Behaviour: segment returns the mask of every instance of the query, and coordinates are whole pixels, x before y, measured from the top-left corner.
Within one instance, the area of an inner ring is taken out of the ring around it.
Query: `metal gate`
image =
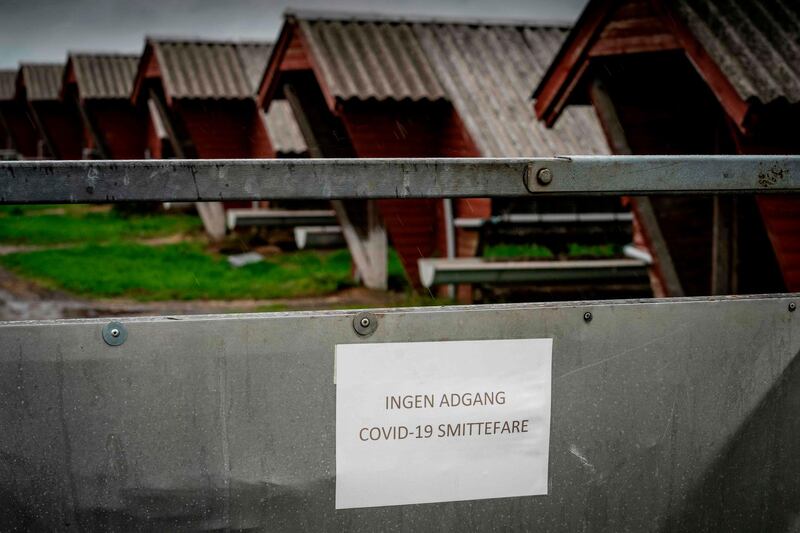
[[[795,359],[800,347],[797,295],[466,306],[370,311],[370,330],[360,328],[361,313],[346,311],[174,317],[0,323],[0,529],[159,530],[207,529],[322,530],[667,530],[789,530],[799,528],[800,496],[800,376]],[[337,344],[535,338],[553,338],[551,428],[547,495],[366,509],[335,509],[335,416],[334,349]],[[505,160],[208,161],[0,163],[0,199],[3,203],[288,198],[470,197],[543,194],[760,193],[800,191],[800,157],[608,157]],[[545,167],[551,176],[537,181]]]

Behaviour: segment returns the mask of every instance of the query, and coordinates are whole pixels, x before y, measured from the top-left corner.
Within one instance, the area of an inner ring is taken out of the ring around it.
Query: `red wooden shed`
[[[271,50],[271,44],[263,42],[244,42],[148,39],[133,83],[132,102],[147,109],[147,148],[149,156],[155,158],[269,158],[281,155],[303,155],[305,151],[296,126],[292,129],[292,118],[286,106],[277,106],[265,115],[255,102],[254,95]],[[207,230],[212,237],[220,238],[225,232],[224,213],[220,204],[198,204]],[[268,132],[268,126],[278,141],[273,145]],[[288,153],[279,154],[275,148],[287,149]]]
[[[43,150],[37,155],[50,158],[67,160],[82,159],[82,129],[80,115],[74,107],[66,104],[59,97],[64,65],[60,64],[22,64],[16,80],[16,98],[20,103],[25,105],[43,145]]]
[[[8,126],[2,114],[2,103],[13,99],[15,90],[15,75],[14,71],[4,70],[0,70],[0,149],[5,150],[13,150],[14,143]]]
[[[16,98],[16,82],[18,75],[18,70],[2,70],[0,74],[0,120],[6,132],[6,148],[14,151],[18,157],[27,158],[34,158],[42,155],[44,147],[30,113],[27,103]]]
[[[162,116],[150,120],[148,143],[152,157],[163,157],[154,122],[161,121],[174,142],[174,156],[196,158],[228,158],[273,157],[274,151],[268,138],[261,115],[255,104],[251,75],[245,67],[244,58],[261,57],[261,65],[265,64],[271,47],[265,43],[250,44],[215,41],[148,39],[139,64],[132,93],[132,101],[140,105],[148,105]]]
[[[795,128],[800,116],[800,4],[788,2],[730,2],[723,0],[591,0],[534,93],[535,111],[549,125],[558,124],[561,113],[571,105],[594,104],[614,152],[635,154],[798,153],[800,140]],[[754,199],[689,199],[659,198],[635,203],[640,235],[657,258],[655,283],[663,295],[800,290],[800,200],[770,196]]]
[[[476,24],[382,19],[359,15],[336,16],[292,13],[287,15],[259,91],[259,101],[264,107],[277,100],[288,99],[299,121],[312,155],[319,157],[472,157],[549,156],[560,153],[604,154],[609,151],[592,109],[570,109],[568,118],[553,131],[541,126],[530,108],[529,95],[568,32],[565,28],[545,25]],[[444,202],[429,200],[380,200],[377,204],[390,238],[400,256],[410,281],[419,285],[417,259],[445,254]],[[489,199],[462,199],[453,201],[455,216],[486,217],[492,213]],[[458,229],[455,238],[456,256],[475,255],[478,233]]]
[[[144,157],[146,142],[146,115],[143,109],[135,107],[130,99],[139,56],[116,54],[91,54],[73,53],[69,55],[64,72],[61,93],[65,103],[72,106],[81,115],[83,156],[87,158],[116,159],[139,159]]]

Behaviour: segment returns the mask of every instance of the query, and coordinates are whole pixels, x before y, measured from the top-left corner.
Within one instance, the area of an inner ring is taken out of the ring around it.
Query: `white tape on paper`
[[[551,398],[552,339],[503,340],[362,344],[336,345],[336,509],[340,509],[539,495],[547,494]]]

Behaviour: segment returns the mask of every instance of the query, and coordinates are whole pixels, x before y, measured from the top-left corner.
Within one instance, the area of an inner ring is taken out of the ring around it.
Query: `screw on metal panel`
[[[587,311],[587,312],[584,313],[583,317],[586,322],[590,322],[591,321],[593,317],[592,313]]]
[[[548,185],[552,182],[553,176],[552,171],[548,168],[543,168],[538,171],[537,176],[537,180],[539,184],[544,186]]]
[[[105,325],[102,330],[102,336],[104,341],[111,346],[118,346],[123,344],[127,338],[127,329],[119,322],[114,321]]]
[[[794,312],[796,309],[797,308],[796,303],[792,302],[791,301],[788,305],[788,309],[790,312]]]
[[[353,320],[353,327],[356,333],[362,336],[367,336],[372,334],[377,329],[378,323],[377,317],[374,314],[366,312],[361,312],[356,315]]]

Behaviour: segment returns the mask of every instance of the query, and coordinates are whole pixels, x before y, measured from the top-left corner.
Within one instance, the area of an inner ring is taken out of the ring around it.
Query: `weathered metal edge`
[[[0,162],[0,204],[29,203],[101,203],[131,201],[198,201],[288,199],[513,197],[536,195],[600,195],[793,193],[800,192],[800,156],[570,156],[546,158],[337,159],[158,160],[130,161],[22,161]]]
[[[710,296],[666,298],[652,298],[550,302],[462,305],[334,310],[286,311],[276,312],[225,314],[147,316],[114,316],[115,321],[126,323],[175,322],[194,322],[232,320],[276,319],[306,317],[352,317],[366,311],[378,316],[409,314],[507,311],[512,310],[531,310],[565,308],[590,308],[641,305],[669,305],[689,303],[711,304],[769,300],[800,301],[800,293],[778,293],[773,294]],[[87,324],[104,325],[110,320],[106,318],[92,318],[10,321],[0,321],[0,329],[27,326],[46,326]]]

